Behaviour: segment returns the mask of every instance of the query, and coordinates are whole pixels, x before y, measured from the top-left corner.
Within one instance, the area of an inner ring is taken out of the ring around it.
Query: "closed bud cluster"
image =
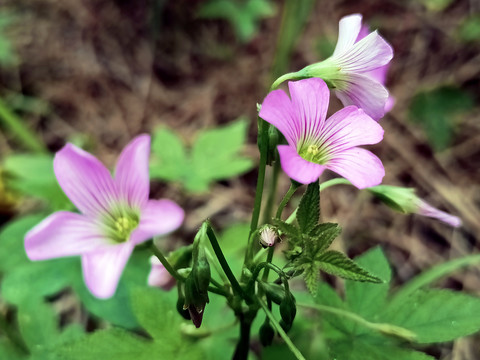
[[[284,298],[280,304],[280,314],[282,319],[280,323],[283,329],[287,332],[291,329],[294,320],[296,315],[296,301],[293,295],[290,292],[286,293]]]

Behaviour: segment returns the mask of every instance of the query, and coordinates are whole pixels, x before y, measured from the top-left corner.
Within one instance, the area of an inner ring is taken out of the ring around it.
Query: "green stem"
[[[263,222],[266,223],[270,221],[272,215],[272,211],[275,201],[277,191],[278,181],[279,176],[281,168],[279,159],[278,152],[276,152],[275,159],[273,166],[272,176],[271,181],[269,188],[267,200],[264,211],[263,216]]]
[[[172,276],[178,281],[180,282],[184,282],[185,280],[171,265],[160,250],[156,247],[156,246],[152,241],[151,249],[153,253],[160,261],[165,268],[170,274]]]
[[[219,267],[218,263],[211,253],[208,248],[205,248],[205,253],[209,261],[213,266],[220,277],[221,277],[224,284],[228,284],[229,282],[221,268]],[[219,286],[222,287],[224,286]]]
[[[30,353],[28,348],[25,344],[23,340],[20,336],[18,336],[16,332],[12,330],[7,321],[1,313],[0,316],[0,329],[11,342],[14,346],[18,348],[21,352],[28,355]]]
[[[386,323],[377,323],[371,322],[354,313],[341,309],[324,305],[316,304],[297,303],[298,306],[317,310],[321,312],[325,312],[333,314],[348,319],[361,325],[369,329],[388,335],[392,335],[409,341],[413,341],[416,337],[415,333],[407,329],[394,325]]]
[[[240,285],[235,277],[226,260],[211,226],[208,223],[207,230],[207,235],[209,239],[216,256],[220,264],[232,287],[233,292],[238,295],[245,299],[245,295]]]
[[[263,300],[259,298],[258,301],[260,305],[269,319],[271,323],[275,328],[278,333],[283,339],[289,348],[296,358],[298,360],[305,360],[305,358],[301,353],[297,347],[296,347],[288,336],[275,318],[272,313],[268,308],[268,306]]]
[[[268,249],[268,250],[266,262],[269,263],[271,263],[273,258],[274,251],[274,247],[273,246]],[[262,279],[264,282],[268,281],[268,277],[270,268],[268,267],[266,267],[263,274]]]
[[[41,153],[45,153],[47,151],[42,141],[37,137],[35,133],[31,131],[15,113],[11,111],[5,103],[0,98],[0,120],[11,133],[15,136],[22,142],[25,147],[32,151]]]
[[[332,179],[320,184],[320,192],[332,186],[337,185],[351,185],[351,182],[346,179],[342,178],[336,178]]]
[[[301,185],[297,183],[292,183],[289,189],[282,200],[278,208],[275,216],[277,219],[281,219],[281,216],[284,209],[290,200],[293,195],[296,191]]]
[[[252,316],[248,313],[242,313],[239,315],[240,321],[240,337],[238,342],[234,353],[233,360],[248,360],[248,355],[250,348],[250,337],[251,327],[253,320]]]
[[[274,90],[278,88],[284,81],[291,80],[299,80],[304,79],[307,77],[305,75],[300,73],[301,72],[291,72],[293,73],[288,73],[283,75],[276,79],[272,85],[270,90]]]
[[[228,292],[220,288],[215,287],[213,286],[209,286],[208,289],[208,291],[216,294],[221,295],[227,298],[231,296]]]

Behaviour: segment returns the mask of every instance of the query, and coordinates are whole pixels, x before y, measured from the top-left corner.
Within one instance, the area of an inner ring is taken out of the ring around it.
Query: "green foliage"
[[[114,328],[97,331],[58,347],[52,350],[53,359],[107,359],[114,358],[118,360],[126,359],[149,360],[156,358],[161,355],[162,359],[192,360],[205,358],[202,349],[182,333],[181,326],[183,322],[175,310],[174,299],[158,289],[146,288],[132,290],[131,299],[134,313],[138,322],[148,333],[151,339],[137,335],[119,328]]]
[[[471,42],[480,41],[480,14],[477,13],[472,15],[464,20],[460,26],[458,30],[458,34],[461,40],[467,42]]]
[[[408,360],[425,360],[434,358],[420,352],[409,349],[398,338],[404,338],[408,332],[414,332],[416,342],[421,343],[444,342],[468,335],[480,330],[480,317],[471,315],[480,313],[480,298],[448,290],[424,290],[406,285],[412,290],[407,293],[401,290],[389,298],[391,271],[388,262],[380,249],[375,248],[357,258],[355,262],[379,277],[384,283],[376,284],[349,281],[345,282],[345,302],[340,298],[330,286],[324,283],[320,284],[314,301],[324,307],[320,316],[326,340],[330,347],[330,357],[350,360],[365,359],[384,360],[387,353],[389,359]],[[452,271],[465,263],[456,261],[450,266],[442,266],[433,273],[446,275],[445,269]],[[336,311],[326,311],[325,306]],[[430,280],[435,279],[429,275]],[[426,280],[421,284],[426,285]]]
[[[14,154],[5,158],[3,165],[4,170],[7,175],[7,185],[10,189],[15,190],[25,195],[36,197],[42,199],[54,210],[66,209],[71,208],[71,203],[61,189],[56,179],[53,169],[53,156],[45,154]]]
[[[224,127],[204,131],[199,133],[191,149],[186,149],[181,140],[171,131],[165,128],[161,128],[154,133],[152,143],[152,155],[150,167],[150,177],[164,180],[181,182],[186,189],[193,192],[205,192],[211,182],[236,176],[250,170],[253,164],[251,160],[238,154],[245,142],[248,121],[242,119]]]
[[[347,279],[358,281],[366,281],[376,283],[382,282],[379,278],[371,274],[358,265],[353,261],[340,252],[330,250],[332,251],[327,251],[316,257],[316,262],[319,268],[327,273]]]
[[[299,205],[296,217],[299,225],[300,231],[305,234],[309,234],[312,229],[316,226],[319,220],[320,214],[320,200],[319,185],[318,181],[316,181],[308,185],[307,189],[302,198]]]
[[[232,0],[211,0],[202,5],[198,12],[199,17],[214,19],[223,19],[229,22],[233,29],[237,37],[240,41],[245,43],[252,39],[258,31],[258,23],[261,19],[272,16],[275,12],[275,8],[270,0],[248,0],[244,1]]]
[[[409,111],[409,115],[411,120],[421,125],[426,133],[429,142],[436,151],[445,150],[451,143],[454,132],[455,116],[456,116],[472,109],[474,103],[470,94],[460,89],[450,86],[445,86],[426,92],[418,93],[413,99]]]
[[[438,12],[445,10],[453,1],[454,0],[421,0],[421,1],[426,8],[431,11]]]

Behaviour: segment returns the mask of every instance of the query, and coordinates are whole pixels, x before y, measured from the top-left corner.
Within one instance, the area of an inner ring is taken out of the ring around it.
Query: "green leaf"
[[[377,283],[382,283],[381,279],[371,274],[340,252],[334,251],[327,251],[319,256],[315,259],[320,269],[332,275],[338,276],[347,279],[358,281],[365,281]]]
[[[57,327],[57,319],[53,309],[41,300],[25,302],[18,308],[18,313],[17,317],[20,331],[23,338],[28,347],[31,351],[35,351],[39,348],[53,342],[55,342],[59,334]]]
[[[23,304],[34,299],[41,299],[46,296],[54,295],[73,283],[75,278],[81,279],[80,272],[80,265],[78,259],[71,258],[65,259],[58,259],[36,262],[30,262],[12,270],[6,274],[1,284],[1,292],[4,299],[9,303],[18,305]]]
[[[44,215],[31,215],[12,220],[1,229],[0,236],[0,245],[1,249],[0,254],[0,272],[7,272],[17,267],[30,263],[30,261],[26,256],[24,246],[24,237],[27,232],[43,219]]]
[[[192,148],[192,165],[191,174],[186,183],[187,188],[194,191],[203,191],[208,189],[208,184],[212,181],[232,177],[245,172],[251,168],[253,164],[250,159],[237,155],[245,142],[246,134],[248,123],[246,119],[241,119],[224,127],[205,131],[199,134]]]
[[[425,5],[428,10],[435,12],[439,12],[444,10],[454,1],[452,0],[421,0],[421,2]]]
[[[79,339],[52,349],[56,359],[83,360],[87,359],[146,360],[156,359],[160,356],[164,359],[189,360],[199,360],[205,357],[199,345],[192,342],[182,333],[181,328],[182,321],[180,316],[176,313],[175,300],[170,294],[154,288],[134,288],[131,293],[131,302],[138,321],[148,332],[153,340],[138,336],[118,328],[97,331],[93,334],[89,334]]]
[[[472,15],[464,20],[460,26],[458,30],[459,36],[463,41],[468,42],[480,41],[480,14],[477,13]]]
[[[402,303],[394,306],[388,306],[383,315],[382,320],[405,328],[412,331],[417,334],[417,342],[422,343],[444,342],[453,340],[460,337],[472,334],[480,330],[480,316],[475,315],[480,313],[480,298],[448,290],[438,290],[432,289],[424,291],[418,290]]]
[[[20,353],[16,347],[9,341],[5,338],[0,338],[0,355],[2,355],[2,359],[13,360],[26,360],[27,356]]]
[[[154,132],[152,139],[152,156],[150,162],[150,176],[153,178],[157,178],[169,181],[183,181],[190,167],[185,148],[181,140],[172,130],[162,127]]]
[[[374,322],[376,319],[375,315],[384,307],[389,289],[389,283],[391,279],[391,271],[389,263],[380,247],[376,247],[356,258],[355,262],[370,273],[377,275],[383,282],[379,284],[363,283],[352,281],[347,281],[345,285],[346,302],[351,310]]]
[[[67,209],[71,208],[71,203],[59,186],[53,171],[53,156],[44,154],[14,154],[5,158],[3,166],[6,173],[13,178],[6,183],[8,187],[28,196],[32,196],[46,200],[47,204],[51,206],[54,210]]]
[[[310,293],[315,297],[317,294],[318,285],[319,273],[319,266],[314,262],[303,267],[304,271],[303,272],[303,277],[307,287]]]
[[[276,218],[275,217],[272,221],[273,225],[275,225],[281,232],[289,237],[293,237],[293,238],[302,236],[299,230],[296,226],[295,226],[284,221]]]
[[[331,343],[331,354],[332,358],[347,360],[358,360],[362,359],[375,360],[434,360],[435,358],[420,352],[402,348],[393,343],[386,342],[384,338],[374,337],[366,337],[361,341],[353,341],[349,339],[337,341]]]
[[[310,232],[310,236],[315,240],[316,246],[316,252],[320,253],[326,250],[338,236],[341,232],[341,228],[338,224],[334,223],[322,223],[316,225]]]
[[[312,229],[316,226],[319,220],[320,212],[320,208],[319,204],[320,200],[319,185],[317,180],[316,182],[309,184],[300,202],[296,216],[301,232],[305,234],[309,234]]]
[[[210,0],[210,1],[202,5],[198,12],[199,17],[218,19],[224,19],[228,21],[232,27],[238,39],[243,42],[247,42],[256,34],[258,27],[258,21],[263,18],[271,16],[274,14],[274,5],[268,0],[249,0],[240,2],[228,0]]]
[[[181,141],[171,130],[161,129],[155,132],[152,143],[152,154],[150,166],[151,177],[170,181],[181,181],[187,190],[194,192],[202,192],[207,190],[210,183],[214,181],[236,176],[249,170],[253,164],[251,159],[240,156],[239,153],[245,141],[248,122],[242,119],[224,127],[200,132],[190,152],[185,149]]]
[[[470,94],[460,89],[449,86],[444,86],[428,92],[423,92],[416,95],[413,99],[410,108],[409,115],[412,120],[418,123],[423,127],[428,139],[430,143],[436,151],[444,150],[451,144],[454,131],[454,124],[455,116],[473,108],[474,103]]]

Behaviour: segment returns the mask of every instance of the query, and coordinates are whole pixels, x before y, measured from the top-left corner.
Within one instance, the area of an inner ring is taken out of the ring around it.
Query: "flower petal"
[[[371,152],[367,150],[359,148],[351,148],[336,154],[326,165],[327,168],[337,173],[351,182],[355,186],[360,189],[375,186],[380,184],[385,174],[385,171],[380,159]]]
[[[361,73],[370,71],[387,64],[393,57],[393,48],[379,35],[377,31],[375,31],[370,34],[349,48],[345,49],[341,52],[334,53],[333,57],[340,67],[342,71],[346,73],[349,72]]]
[[[161,262],[157,258],[153,256],[150,260],[152,266],[150,272],[148,276],[148,284],[149,286],[162,288],[164,290],[169,290],[175,285],[176,281],[168,272]]]
[[[111,246],[108,239],[102,233],[98,226],[92,221],[83,215],[71,212],[61,211],[53,214],[45,219],[28,232],[25,237],[25,249],[28,257],[32,260],[42,260],[60,257],[79,255],[88,252],[106,248]]]
[[[461,219],[457,217],[437,209],[432,206],[424,201],[419,199],[419,205],[418,214],[421,215],[437,219],[453,227],[459,227],[462,223]]]
[[[123,150],[118,160],[115,173],[115,181],[118,186],[120,197],[125,200],[130,206],[140,208],[148,202],[149,190],[149,166],[150,144],[150,136],[146,135],[140,135],[131,141]]]
[[[335,113],[326,121],[324,129],[321,135],[322,141],[330,153],[340,152],[346,149],[361,145],[376,144],[382,140],[384,131],[380,125],[370,117],[362,110],[353,106],[348,106]]]
[[[337,90],[335,92],[338,98],[340,99],[344,106],[354,105],[362,109],[371,117],[375,120],[381,119],[385,113],[385,106],[388,96],[388,91],[383,85],[365,75],[359,74],[350,74],[344,79],[338,81],[346,83],[339,85]]]
[[[269,93],[263,102],[259,114],[260,117],[274,126],[283,134],[290,145],[296,146],[297,141],[301,136],[300,130],[297,126],[297,115],[295,114],[293,105],[290,99],[283,90],[276,90]]]
[[[133,244],[127,242],[112,247],[106,250],[91,252],[82,256],[82,266],[84,279],[87,287],[93,295],[99,298],[104,299],[112,297],[115,292],[122,273],[134,248]]]
[[[353,46],[357,39],[361,30],[362,15],[358,14],[353,14],[348,16],[343,17],[339,22],[339,31],[338,40],[333,55],[339,54],[344,52]]]
[[[325,121],[329,103],[330,93],[326,82],[319,78],[310,78],[301,81],[289,82],[288,84],[293,107],[296,115],[294,118],[297,128],[299,128],[303,139],[308,139],[317,138],[322,130]]]
[[[61,188],[78,209],[85,215],[96,216],[103,212],[108,211],[117,198],[116,187],[110,173],[102,163],[92,155],[85,151],[69,143],[56,153],[54,160],[54,171]]]
[[[317,180],[323,172],[326,166],[324,166],[304,160],[296,151],[293,147],[286,145],[279,145],[277,148],[280,156],[280,160],[282,168],[287,175],[292,179],[303,184],[308,184]]]
[[[166,234],[175,230],[180,226],[184,218],[184,210],[174,202],[166,199],[160,200],[149,200],[143,209],[140,218],[140,222],[137,228],[131,233],[130,241],[135,244],[138,244],[155,236]]]

